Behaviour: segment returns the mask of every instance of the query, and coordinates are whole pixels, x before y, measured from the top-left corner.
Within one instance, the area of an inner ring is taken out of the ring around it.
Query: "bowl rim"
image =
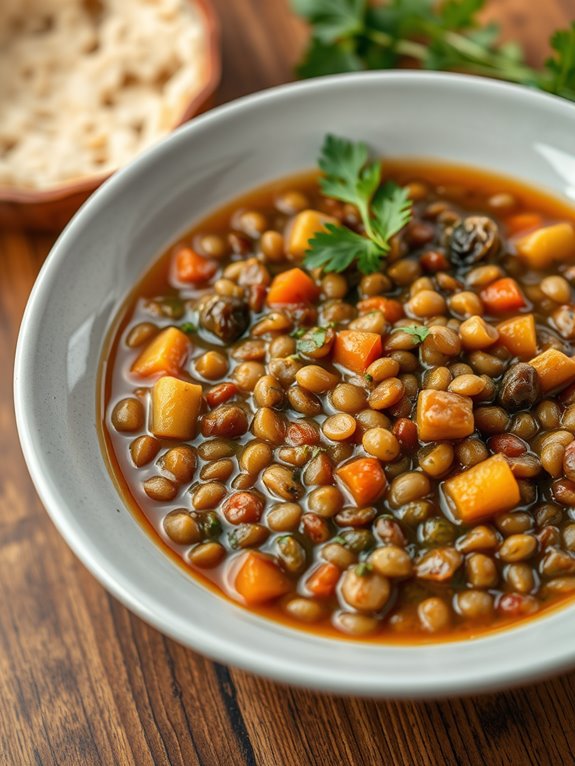
[[[220,23],[211,0],[189,0],[195,3],[203,19],[206,45],[205,56],[205,74],[200,88],[186,106],[180,117],[168,131],[167,136],[199,112],[213,94],[220,83],[222,70],[222,58],[220,50]],[[90,175],[76,180],[48,187],[44,189],[27,189],[0,185],[0,205],[8,204],[23,206],[57,202],[78,195],[88,195],[96,189],[112,176],[134,161],[135,157],[111,173]],[[164,134],[159,140],[163,140]]]
[[[42,320],[36,309],[49,285],[48,272],[56,270],[66,256],[68,242],[105,203],[109,194],[131,180],[148,163],[159,159],[167,144],[183,133],[189,133],[266,102],[271,104],[291,94],[325,88],[337,89],[342,82],[360,85],[364,81],[411,83],[424,79],[425,85],[462,86],[480,91],[487,89],[528,102],[546,105],[574,117],[575,106],[557,97],[518,86],[466,75],[428,72],[396,71],[344,74],[284,85],[246,96],[212,110],[167,136],[105,182],[75,216],[60,236],[48,256],[32,289],[22,320],[15,357],[14,384],[16,422],[23,453],[32,479],[41,500],[56,527],[79,559],[107,590],[144,621],[175,640],[215,660],[280,682],[326,692],[390,698],[436,698],[490,691],[514,686],[540,679],[575,665],[575,646],[558,650],[549,640],[538,656],[517,656],[514,665],[506,669],[472,668],[458,678],[428,677],[389,681],[380,673],[374,673],[371,679],[362,678],[360,686],[353,679],[318,673],[310,678],[310,668],[305,659],[293,657],[280,664],[272,658],[237,645],[232,636],[216,636],[197,624],[186,623],[185,631],[179,624],[166,623],[162,617],[163,605],[140,585],[122,574],[121,567],[109,561],[83,533],[80,525],[70,519],[59,501],[57,489],[43,473],[41,455],[35,444],[34,431],[26,407],[26,368],[30,365],[34,350],[28,340]],[[532,625],[551,620],[566,607],[511,629],[511,634],[528,631]],[[394,644],[394,648],[406,653],[416,651],[420,647]],[[488,643],[496,634],[492,633],[476,640]],[[437,644],[454,646],[469,642],[453,641]],[[319,640],[312,633],[309,640]]]

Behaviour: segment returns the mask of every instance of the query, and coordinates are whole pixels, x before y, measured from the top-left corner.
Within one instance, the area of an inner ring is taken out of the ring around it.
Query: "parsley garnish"
[[[486,0],[445,0],[439,3],[428,0],[391,0],[387,3],[373,3],[368,0],[292,0],[293,9],[311,25],[311,42],[297,70],[301,78],[352,71],[398,68],[407,60],[417,61],[423,69],[456,71],[489,76],[541,89],[575,101],[575,21],[569,28],[555,32],[550,41],[552,52],[543,69],[534,69],[526,64],[523,51],[516,42],[501,42],[499,25],[493,23],[483,24],[479,16]]]
[[[183,332],[187,334],[191,334],[196,333],[198,329],[196,325],[191,322],[184,322],[184,323],[180,325],[179,329]]]
[[[366,576],[371,572],[373,568],[371,564],[367,562],[361,562],[355,566],[355,573],[359,576]]]
[[[298,353],[307,354],[312,353],[320,349],[326,342],[328,331],[326,328],[319,327],[315,327],[303,333],[305,334],[296,340],[296,349]]]
[[[316,233],[309,243],[310,248],[305,255],[305,264],[308,269],[322,268],[326,272],[342,272],[355,262],[362,273],[369,274],[379,270],[382,258],[390,249],[389,241],[411,218],[411,205],[406,190],[391,182],[381,185],[381,165],[378,161],[370,162],[367,146],[359,141],[355,143],[339,137],[326,135],[318,165],[325,175],[320,179],[321,189],[326,196],[355,205],[359,212],[365,231],[365,236],[339,225],[327,224],[324,231]]]
[[[402,331],[407,333],[417,338],[418,342],[421,343],[427,338],[430,333],[429,327],[421,326],[417,326],[414,325],[410,326],[405,326],[394,329],[393,332]]]

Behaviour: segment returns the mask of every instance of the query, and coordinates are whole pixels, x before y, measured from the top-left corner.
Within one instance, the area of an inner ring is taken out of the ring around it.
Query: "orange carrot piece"
[[[269,305],[294,304],[302,304],[311,303],[318,299],[320,291],[318,287],[310,276],[305,272],[297,267],[279,274],[275,277],[268,291],[267,301]]]
[[[519,213],[508,217],[505,221],[505,225],[508,235],[511,236],[538,228],[543,225],[543,220],[540,214],[526,212],[524,213]]]
[[[526,305],[525,299],[516,281],[510,277],[506,277],[493,282],[481,291],[481,298],[488,312],[494,314],[503,313],[521,308]]]
[[[471,398],[454,393],[430,389],[425,389],[419,393],[417,405],[416,418],[418,436],[421,441],[429,441],[448,440],[464,438],[470,435],[474,430],[473,404]]]
[[[357,307],[360,314],[364,314],[374,311],[381,311],[384,315],[386,320],[392,324],[396,322],[404,316],[403,306],[399,301],[381,296],[375,296],[358,302]]]
[[[175,256],[174,265],[176,277],[179,281],[184,283],[199,284],[206,282],[214,276],[218,268],[217,264],[214,260],[204,257],[197,253],[191,247],[182,246],[177,251]]]
[[[504,321],[496,326],[499,333],[499,339],[502,345],[512,354],[518,357],[522,360],[527,360],[535,356],[537,352],[537,346],[536,327],[534,318],[532,314],[525,314]]]
[[[377,333],[362,331],[342,330],[336,334],[333,353],[333,361],[355,372],[362,374],[370,364],[382,355],[382,343],[381,336]]]
[[[347,488],[358,506],[369,504],[379,498],[385,489],[387,484],[386,476],[380,463],[376,458],[359,458],[345,464],[336,470],[336,474]]]
[[[161,373],[174,376],[180,373],[188,355],[191,344],[187,336],[181,331],[174,327],[169,327],[158,334],[143,351],[133,364],[131,370],[135,373],[145,377]]]
[[[250,551],[244,555],[243,561],[238,571],[235,582],[235,588],[249,605],[263,603],[279,597],[289,592],[293,587],[291,582],[271,557],[254,551]]]
[[[497,454],[477,464],[471,468],[444,482],[444,489],[447,496],[452,502],[456,516],[465,523],[470,523],[478,519],[508,511],[514,508],[520,501],[520,492],[518,483],[505,457],[501,454]]]
[[[329,562],[325,562],[318,566],[311,574],[306,582],[307,589],[315,596],[319,598],[327,598],[333,595],[341,573],[337,566]]]
[[[542,391],[544,393],[563,387],[575,381],[575,359],[556,349],[550,348],[529,361],[529,364],[535,368],[538,376]]]

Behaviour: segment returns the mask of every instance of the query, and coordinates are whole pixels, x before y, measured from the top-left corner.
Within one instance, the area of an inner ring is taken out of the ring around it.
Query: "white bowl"
[[[215,595],[173,562],[133,518],[115,488],[101,454],[96,419],[98,367],[105,333],[130,288],[164,248],[203,214],[252,186],[314,166],[318,150],[326,131],[367,141],[382,154],[432,157],[489,168],[575,199],[575,106],[549,96],[483,79],[440,74],[401,72],[339,76],[282,87],[239,100],[192,121],[108,181],[82,208],[53,248],[34,287],[22,325],[17,351],[15,381],[17,423],[26,460],[40,497],[65,540],[100,582],[137,615],[174,639],[213,658],[285,682],[324,690],[373,696],[430,697],[505,687],[549,674],[575,664],[575,605],[508,630],[471,640],[417,646],[377,645],[321,638],[261,618]]]

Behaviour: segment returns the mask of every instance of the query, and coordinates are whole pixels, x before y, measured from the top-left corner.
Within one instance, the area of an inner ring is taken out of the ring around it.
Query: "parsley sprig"
[[[389,252],[391,239],[411,218],[411,205],[406,190],[391,182],[381,184],[381,165],[378,161],[369,162],[369,153],[366,145],[360,142],[351,142],[344,138],[328,135],[325,139],[318,165],[324,174],[320,181],[321,189],[326,196],[355,205],[359,212],[365,231],[365,236],[343,226],[327,224],[324,231],[318,232],[309,242],[310,248],[306,253],[305,264],[308,269],[321,268],[325,271],[342,272],[354,263],[364,275],[380,270],[382,258]]]
[[[402,331],[416,338],[419,343],[421,343],[427,338],[430,333],[430,329],[424,326],[410,325],[412,326],[404,326],[394,329],[393,332]]]
[[[425,69],[458,71],[489,76],[542,89],[575,101],[575,22],[567,29],[556,32],[550,40],[551,54],[543,69],[535,69],[527,65],[521,47],[515,42],[501,43],[498,24],[482,24],[477,16],[485,4],[485,0],[393,0],[383,5],[364,0],[292,0],[293,9],[310,23],[311,31],[310,43],[298,70],[299,76],[308,77],[351,71],[397,68],[407,59],[418,62]]]

